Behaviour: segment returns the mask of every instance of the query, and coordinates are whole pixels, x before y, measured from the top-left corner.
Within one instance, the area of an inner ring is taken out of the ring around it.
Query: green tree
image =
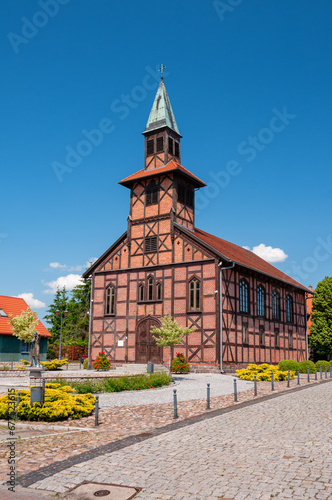
[[[332,277],[325,277],[324,280],[320,281],[317,286],[315,292],[316,294],[312,302],[312,323],[310,329],[310,334],[308,340],[310,346],[315,352],[317,354],[327,357],[328,355],[332,355]]]
[[[48,329],[52,335],[52,338],[48,340],[50,344],[59,344],[60,334],[61,315],[64,316],[64,312],[68,309],[68,296],[65,287],[61,290],[57,290],[55,294],[53,303],[49,307],[46,312],[45,319],[49,325]],[[62,334],[64,339],[66,329],[66,319],[64,319],[63,322]],[[56,311],[59,311],[59,315],[56,315]]]
[[[174,346],[181,344],[183,337],[188,335],[194,331],[194,328],[184,328],[178,325],[176,321],[173,321],[170,316],[166,315],[162,320],[162,328],[157,328],[155,327],[151,329],[151,333],[155,339],[158,346],[166,347],[170,347],[169,373],[171,377],[172,366],[172,362],[174,355]]]
[[[80,343],[83,345],[87,345],[89,332],[89,317],[91,285],[91,280],[83,280],[82,284],[78,285],[73,289],[71,298],[68,303],[68,316],[66,322],[66,341],[69,343]]]

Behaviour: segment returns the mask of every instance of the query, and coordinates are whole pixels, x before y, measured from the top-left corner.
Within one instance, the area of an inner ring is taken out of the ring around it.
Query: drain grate
[[[141,488],[135,487],[131,487],[122,485],[110,484],[96,483],[86,481],[73,488],[66,493],[63,500],[94,500],[97,498],[104,498],[107,500],[130,500],[134,498],[141,490]]]

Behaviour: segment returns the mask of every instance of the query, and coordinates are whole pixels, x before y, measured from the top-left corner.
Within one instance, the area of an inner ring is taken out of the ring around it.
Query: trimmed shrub
[[[96,359],[93,363],[93,369],[98,370],[109,370],[111,365],[110,361],[109,360],[106,356],[105,352],[100,352]]]
[[[299,362],[299,369],[300,373],[307,373],[308,367],[309,369],[309,373],[315,373],[315,364],[310,360],[304,360]]]
[[[80,395],[78,394],[73,394],[74,390],[69,386],[64,386],[54,383],[47,383],[45,390],[45,401],[43,406],[37,403],[30,407],[30,391],[20,391],[20,403],[16,409],[18,420],[41,421],[54,421],[63,420],[68,418],[77,419],[90,415],[94,409],[95,405],[95,397],[91,394]],[[0,418],[8,420],[10,414],[12,410],[8,394],[0,397]],[[17,391],[15,391],[14,398],[17,399]],[[14,396],[10,395],[11,399]]]
[[[42,364],[46,369],[48,371],[57,370],[64,365],[68,363],[68,359],[58,360],[59,359],[55,359],[50,361],[40,362],[41,366]]]
[[[88,358],[86,358],[85,360],[84,358],[83,365],[83,369],[88,369]]]
[[[279,362],[278,365],[279,370],[284,371],[292,370],[293,371],[297,372],[297,371],[299,368],[299,364],[297,361],[293,360],[283,360]]]
[[[242,380],[248,380],[253,381],[256,374],[256,381],[271,381],[271,372],[273,372],[275,381],[280,381],[287,380],[288,376],[288,371],[281,371],[277,366],[265,364],[258,365],[250,364],[246,369],[236,370],[238,377]],[[295,375],[295,371],[290,371],[290,379],[294,379]]]
[[[167,372],[158,372],[148,375],[113,377],[104,378],[98,381],[91,379],[82,382],[68,381],[60,378],[56,379],[56,383],[60,386],[70,385],[79,394],[109,392],[118,392],[126,390],[142,390],[165,386],[170,384],[171,378]]]
[[[179,373],[188,373],[190,372],[190,368],[188,363],[187,360],[184,355],[180,353],[176,353],[176,357],[173,359],[172,364],[172,372]]]
[[[330,368],[330,362],[325,360],[320,360],[316,362],[316,366],[318,371],[320,371],[320,366],[322,366],[322,370],[323,372],[325,371],[325,367],[326,365],[328,372]]]

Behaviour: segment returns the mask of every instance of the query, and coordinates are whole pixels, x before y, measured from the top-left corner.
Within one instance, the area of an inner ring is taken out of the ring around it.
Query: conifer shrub
[[[187,360],[183,354],[181,353],[176,353],[176,357],[173,359],[172,364],[172,372],[179,373],[188,373],[190,372],[190,368]]]
[[[318,371],[320,371],[320,366],[322,366],[322,371],[325,371],[325,367],[326,365],[328,372],[330,368],[330,362],[325,360],[320,360],[316,362],[316,366]]]
[[[45,399],[43,407],[39,403],[35,403],[30,407],[30,390],[20,391],[20,403],[16,409],[17,413],[18,420],[39,421],[56,421],[68,419],[68,418],[77,419],[90,415],[94,409],[95,405],[95,397],[91,394],[74,394],[74,390],[69,386],[52,383],[47,383],[45,389]],[[0,396],[0,419],[4,419],[8,420],[12,407],[9,403],[9,399],[8,394]],[[15,391],[15,398],[17,398],[17,391]]]
[[[260,365],[251,364],[245,369],[236,370],[238,377],[242,380],[248,380],[253,381],[256,374],[256,381],[271,381],[271,373],[273,372],[275,381],[280,381],[287,380],[288,376],[288,371],[281,371],[278,366],[270,365],[265,363]],[[294,379],[295,375],[295,371],[290,371],[290,379]]]
[[[300,373],[307,373],[308,367],[309,369],[309,373],[315,373],[315,363],[310,360],[304,360],[299,362],[299,369]]]
[[[86,358],[85,360],[84,358],[83,365],[83,369],[88,369],[88,358]]]
[[[297,372],[297,371],[299,368],[299,364],[297,361],[293,360],[281,360],[278,364],[278,366],[279,370],[284,371],[292,370]]]
[[[58,360],[60,359],[53,359],[53,360],[42,362],[39,363],[45,367],[47,371],[57,370],[61,367],[68,363],[68,360],[66,359]]]
[[[93,363],[93,369],[98,370],[109,370],[111,365],[110,361],[109,360],[106,356],[105,352],[100,352],[96,359]]]

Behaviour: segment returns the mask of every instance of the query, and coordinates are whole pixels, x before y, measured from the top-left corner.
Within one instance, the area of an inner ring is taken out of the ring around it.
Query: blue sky
[[[129,190],[117,184],[121,179],[143,167],[143,131],[152,105],[159,78],[156,68],[162,63],[166,64],[165,83],[182,136],[182,164],[209,184],[198,195],[196,225],[206,231],[255,251],[304,284],[314,286],[327,275],[332,275],[331,182],[331,100],[332,4],[325,0],[215,1],[205,0],[134,1],[90,0],[3,0],[0,5],[1,101],[1,146],[0,249],[1,261],[0,295],[27,295],[42,319],[45,312],[40,303],[50,304],[57,284],[74,285],[89,259],[98,257],[125,231],[129,205]]]

